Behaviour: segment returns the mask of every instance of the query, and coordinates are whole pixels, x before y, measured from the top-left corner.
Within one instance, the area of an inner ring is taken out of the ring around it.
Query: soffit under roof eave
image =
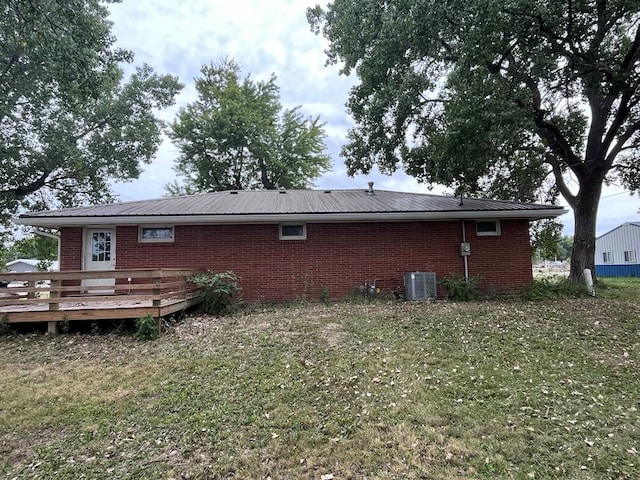
[[[100,225],[181,224],[249,224],[294,222],[317,223],[342,222],[416,221],[466,219],[470,220],[481,219],[527,219],[532,220],[557,217],[568,212],[566,209],[553,208],[536,210],[512,210],[441,212],[400,212],[356,213],[300,214],[259,214],[237,215],[170,215],[148,216],[112,216],[98,217],[94,216],[62,217],[21,217],[14,220],[15,223],[32,226],[54,228],[75,226]]]

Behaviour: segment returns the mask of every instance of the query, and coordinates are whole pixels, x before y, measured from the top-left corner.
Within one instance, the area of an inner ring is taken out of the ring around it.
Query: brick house
[[[100,270],[171,267],[234,271],[241,279],[243,299],[254,302],[320,298],[321,294],[340,299],[353,292],[365,281],[374,279],[382,291],[402,287],[407,272],[435,272],[437,279],[452,275],[481,277],[481,287],[487,290],[504,291],[519,289],[532,283],[529,225],[530,220],[556,217],[566,212],[562,207],[505,201],[465,198],[374,190],[306,190],[230,191],[29,213],[18,217],[17,223],[60,230],[60,270]]]

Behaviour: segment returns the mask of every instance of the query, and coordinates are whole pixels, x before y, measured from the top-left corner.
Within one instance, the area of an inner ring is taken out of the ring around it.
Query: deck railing
[[[163,306],[169,303],[189,302],[198,296],[200,289],[187,280],[199,271],[188,269],[162,268],[163,269],[138,269],[130,270],[0,273],[0,316],[10,323],[18,321],[35,321],[32,315],[19,315],[31,312],[49,312],[49,318],[54,319],[61,316],[60,310],[74,310],[70,305],[81,305],[84,311],[95,309],[105,310],[105,305],[117,303],[129,305],[136,304],[148,306],[153,316],[161,316]],[[119,314],[113,313],[114,318],[121,318],[125,313]],[[69,314],[65,314],[64,318],[73,318]]]

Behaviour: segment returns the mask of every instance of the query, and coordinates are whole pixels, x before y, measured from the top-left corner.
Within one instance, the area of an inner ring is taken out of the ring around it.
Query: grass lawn
[[[640,278],[636,277],[620,277],[616,278],[600,278],[600,286],[596,286],[596,294],[608,298],[622,299],[640,301]]]
[[[628,287],[610,282],[597,297],[559,300],[419,304],[345,304],[280,307],[242,313],[220,319],[197,316],[185,320],[155,342],[140,342],[122,335],[15,335],[0,338],[0,478],[33,479],[117,478],[122,479],[306,478],[321,479],[396,479],[515,478],[640,479],[640,284],[637,280]]]

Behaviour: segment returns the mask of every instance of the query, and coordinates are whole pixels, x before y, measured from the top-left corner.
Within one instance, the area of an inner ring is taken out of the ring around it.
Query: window
[[[477,235],[481,236],[500,235],[500,222],[497,220],[485,220],[481,221],[476,221],[476,227]]]
[[[174,242],[174,226],[139,226],[139,242]]]
[[[279,238],[282,240],[306,240],[306,224],[280,224],[280,233]]]
[[[624,251],[624,261],[628,263],[635,263],[636,261],[636,254],[635,250],[627,250],[629,251]]]
[[[111,232],[100,231],[100,232],[92,232],[92,251],[91,262],[106,262],[111,261],[112,243]]]
[[[603,263],[613,263],[613,252],[609,251],[605,251],[604,253],[603,251]]]

